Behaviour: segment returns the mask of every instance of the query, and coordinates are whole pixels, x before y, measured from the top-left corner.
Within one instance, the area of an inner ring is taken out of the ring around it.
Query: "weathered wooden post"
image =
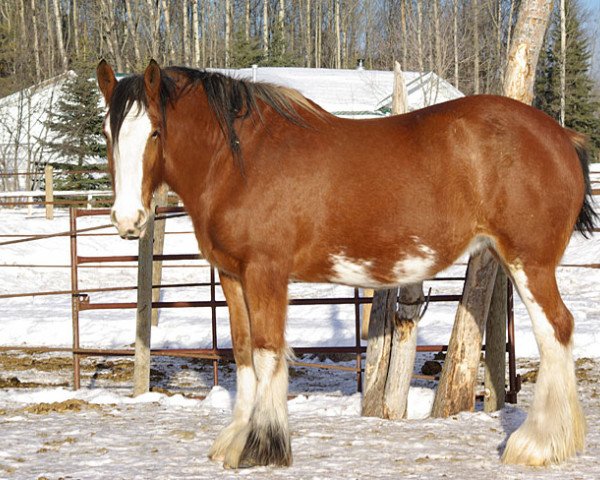
[[[152,300],[152,275],[154,220],[154,208],[151,209],[144,236],[139,239],[138,262],[138,278],[137,301],[135,354],[134,375],[134,397],[148,392],[150,384],[150,355]]]
[[[52,165],[46,165],[45,170],[45,198],[46,218],[50,220],[54,219],[54,212],[53,205],[54,207],[53,184],[53,169]]]
[[[422,283],[418,283],[400,287],[399,294],[398,310],[394,318],[394,324],[389,365],[389,371],[384,394],[384,417],[391,419],[401,419],[406,417],[408,402],[408,395],[414,367],[417,342],[417,329],[424,300]]]
[[[485,372],[484,385],[485,389],[484,402],[484,412],[492,412],[502,409],[505,404],[506,357],[507,313],[507,277],[503,269],[499,268],[497,272],[486,325],[485,342]]]
[[[154,227],[154,234],[153,255],[162,255],[164,250],[166,219],[156,220]],[[158,189],[155,195],[156,206],[166,206],[168,202],[168,187],[166,184],[162,184]],[[162,261],[153,262],[152,273],[152,284],[157,286],[161,284],[162,278]],[[159,308],[152,308],[152,326],[157,326],[159,321]],[[160,299],[160,288],[152,288],[152,302],[158,302]]]
[[[384,417],[384,405],[383,401],[389,369],[390,354],[394,324],[394,319],[397,300],[397,289],[376,291],[374,295],[369,324],[369,339],[365,367],[365,384],[362,405],[362,416]]]
[[[459,304],[444,365],[436,393],[432,410],[432,417],[446,417],[462,411],[472,411],[475,403],[475,387],[482,346],[484,330],[498,267],[491,251],[487,250],[470,257],[463,293],[463,298]]]
[[[367,361],[365,369],[366,385],[363,400],[362,414],[366,416],[375,416],[392,419],[400,419],[406,416],[409,389],[413,371],[416,351],[417,325],[422,305],[424,301],[422,283],[417,283],[396,289],[376,292],[373,301],[373,308],[368,326],[368,339]],[[394,70],[395,76],[394,91],[392,97],[392,113],[397,114],[406,112],[407,108],[406,90],[399,63],[396,61]],[[399,304],[398,311],[394,312],[397,300]]]

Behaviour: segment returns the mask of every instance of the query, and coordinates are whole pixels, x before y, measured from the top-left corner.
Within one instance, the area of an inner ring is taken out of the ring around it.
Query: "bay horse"
[[[492,248],[513,280],[531,318],[540,353],[540,365],[534,400],[527,419],[509,438],[503,456],[503,462],[542,466],[563,461],[584,449],[585,420],[577,395],[572,348],[573,318],[560,297],[554,272],[574,230],[591,233],[596,216],[593,211],[584,136],[563,128],[544,113],[516,101],[496,96],[470,96],[406,114],[379,119],[353,120],[334,117],[293,89],[236,79],[217,73],[178,67],[161,68],[152,60],[142,75],[129,76],[118,82],[110,65],[102,60],[96,69],[99,86],[108,107],[104,127],[115,196],[110,216],[121,237],[131,239],[143,235],[154,190],[164,181],[180,196],[191,218],[199,246],[208,261],[218,269],[229,310],[235,360],[237,364],[237,392],[232,422],[217,436],[208,456],[230,468],[259,465],[290,466],[292,459],[287,407],[288,369],[284,335],[289,281],[326,282],[381,289],[421,281],[452,265],[464,252],[480,248]]]

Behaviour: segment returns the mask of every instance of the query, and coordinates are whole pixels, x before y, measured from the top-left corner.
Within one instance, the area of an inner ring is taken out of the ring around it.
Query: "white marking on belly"
[[[428,251],[427,253],[423,252],[425,256],[410,256],[400,261],[396,262],[393,269],[393,273],[397,284],[408,284],[421,281],[431,276],[433,267],[435,263],[435,254],[430,248],[426,247]]]
[[[369,276],[369,271],[372,266],[372,261],[360,260],[354,260],[347,257],[343,254],[339,254],[335,255],[331,255],[330,257],[332,264],[332,274],[330,281],[334,283],[338,283],[355,286],[368,286],[377,285],[377,282]]]
[[[396,262],[390,271],[390,278],[386,278],[384,282],[375,280],[372,274],[373,260],[355,259],[349,258],[343,253],[331,255],[332,271],[329,280],[333,283],[337,283],[354,286],[380,288],[412,283],[424,280],[432,274],[432,268],[435,263],[435,251],[426,245],[418,245],[419,255],[409,255]]]

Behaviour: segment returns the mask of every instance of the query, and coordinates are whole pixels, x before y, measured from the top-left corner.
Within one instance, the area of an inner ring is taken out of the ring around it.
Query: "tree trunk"
[[[285,0],[279,0],[278,21],[278,28],[280,36],[281,46],[281,51],[285,53],[286,47],[286,42],[285,19]]]
[[[103,21],[104,34],[107,40],[108,49],[116,63],[117,71],[123,71],[123,63],[115,27],[114,5],[112,0],[101,0],[101,6]]]
[[[250,0],[246,0],[245,5],[245,21],[244,28],[245,26],[244,34],[245,42],[248,43],[250,42],[250,29],[251,15]]]
[[[389,371],[385,387],[383,402],[384,418],[398,420],[406,417],[410,384],[412,378],[416,353],[417,339],[417,329],[421,308],[424,302],[423,286],[421,282],[400,287],[399,292],[399,307],[393,319],[394,330],[391,342],[391,351],[389,363]]]
[[[334,0],[334,12],[335,24],[336,46],[335,68],[340,69],[341,67],[341,37],[340,14],[340,9],[339,0]]]
[[[159,57],[160,33],[160,3],[156,2],[153,0],[146,0],[146,8],[150,15],[151,40],[150,43],[150,54],[152,58],[158,61],[162,61]]]
[[[171,33],[171,26],[169,6],[165,0],[161,0],[161,4],[163,12],[164,30],[164,43],[166,44],[169,57],[167,60],[167,63],[171,63],[175,61],[175,55],[174,44]]]
[[[482,252],[471,257],[467,271],[467,275],[463,291],[463,297],[458,308],[444,365],[436,393],[432,411],[432,417],[446,417],[462,411],[473,411],[475,402],[475,387],[485,325],[492,295],[498,266],[491,252],[487,249]]]
[[[305,37],[306,44],[305,63],[306,67],[311,68],[312,52],[312,44],[311,21],[311,0],[306,0],[306,15],[305,26],[306,24]]]
[[[262,45],[264,57],[268,57],[269,49],[269,25],[268,4],[268,0],[263,0],[263,14],[262,37]]]
[[[533,102],[533,91],[536,68],[540,50],[542,46],[545,32],[547,27],[553,4],[553,0],[529,0],[521,3],[508,59],[507,71],[504,80],[504,94],[528,104]]]
[[[402,47],[401,45],[402,53],[402,67],[406,69],[407,67],[408,38],[407,31],[406,5],[406,0],[401,0],[400,4],[401,26],[401,35]]]
[[[507,323],[507,277],[502,268],[498,268],[490,307],[486,324],[485,342],[486,346],[485,355],[485,374],[484,383],[485,387],[484,406],[484,412],[492,412],[502,409],[505,404],[506,353]]]
[[[50,13],[49,0],[45,0],[45,11],[46,29],[46,33],[48,41],[48,45],[53,45],[54,33],[52,27],[52,23]],[[46,48],[49,56],[47,59],[48,67],[48,75],[52,78],[55,74],[55,58],[54,56],[55,52],[55,48]],[[100,49],[102,52],[102,47]]]
[[[208,32],[207,25],[207,13],[206,0],[201,0],[201,19],[200,19],[202,26],[202,36],[201,40],[202,58],[202,66],[206,68],[207,62],[207,30]]]
[[[36,7],[37,0],[31,0],[31,14],[33,30],[33,44],[34,54],[36,79],[36,83],[40,83],[42,78],[41,70],[40,53],[38,31],[38,23]]]
[[[320,1],[316,3],[315,28],[315,68],[321,68],[321,58],[322,36],[322,5]]]
[[[561,126],[565,127],[566,88],[566,25],[565,4],[565,0],[560,0],[560,21],[561,37],[560,60],[560,122]]]
[[[232,9],[231,0],[225,0],[225,68],[229,68],[230,64],[231,44],[231,33],[232,13]]]
[[[440,23],[440,9],[439,0],[434,0],[433,3],[434,27],[435,45],[435,64],[434,69],[436,73],[443,78],[445,77],[445,73],[443,69],[442,58],[441,34]]]
[[[200,66],[200,29],[198,11],[198,4],[197,0],[192,0],[192,23],[193,45],[193,66],[197,68]]]
[[[138,69],[141,65],[141,55],[139,47],[138,37],[136,33],[136,29],[134,20],[135,14],[133,11],[131,4],[131,0],[125,0],[125,4],[127,15],[127,25],[129,32],[132,39],[134,50],[134,67]]]
[[[459,90],[459,59],[458,36],[458,11],[459,13],[458,4],[458,0],[453,0],[453,38],[454,60],[454,86]]]
[[[63,37],[62,22],[61,14],[60,9],[59,0],[53,0],[54,15],[54,19],[56,31],[57,43],[58,50],[61,60],[62,71],[66,72],[68,68],[68,60],[64,45]]]
[[[72,20],[73,36],[75,53],[78,58],[80,54],[80,48],[79,39],[80,35],[79,28],[78,7],[77,0],[72,0],[72,4],[71,8],[72,12]],[[35,24],[35,18],[34,20],[34,26]]]
[[[473,94],[480,94],[480,57],[479,34],[479,5],[478,0],[472,0],[473,18],[473,45],[474,53],[473,76]]]
[[[189,32],[188,9],[188,0],[182,0],[182,58],[182,65],[190,65],[189,44]]]
[[[417,49],[418,61],[419,73],[423,74],[424,70],[424,57],[422,37],[423,24],[422,5],[422,0],[417,0],[416,4],[417,10]]]
[[[362,415],[384,418],[383,400],[389,367],[389,361],[393,331],[393,322],[386,320],[394,318],[397,295],[397,290],[382,290],[376,292],[373,299],[371,318],[369,325],[369,339],[365,367],[365,385],[362,406]]]

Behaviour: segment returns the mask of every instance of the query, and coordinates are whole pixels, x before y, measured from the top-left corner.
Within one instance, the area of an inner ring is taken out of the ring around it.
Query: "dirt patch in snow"
[[[80,412],[84,410],[102,410],[101,405],[96,404],[92,404],[83,400],[75,399],[70,399],[61,402],[41,403],[33,404],[22,409],[23,412],[43,415],[53,413]]]

